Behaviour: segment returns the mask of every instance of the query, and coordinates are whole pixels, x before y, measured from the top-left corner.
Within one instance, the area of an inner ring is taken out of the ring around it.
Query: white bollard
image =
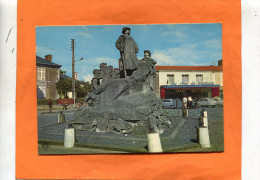
[[[65,129],[64,142],[64,147],[67,148],[72,148],[74,146],[75,140],[75,129],[73,128],[67,128]]]
[[[206,127],[208,127],[208,118],[204,116],[203,118],[202,116],[203,120],[203,125]]]
[[[163,152],[162,149],[160,138],[159,133],[149,133],[148,135],[147,133],[148,143],[148,151],[154,153],[159,152]]]
[[[200,144],[202,148],[210,148],[210,141],[208,127],[199,127],[198,132],[199,144]]]
[[[207,111],[204,110],[203,115],[204,113],[204,117],[209,117],[207,115]]]

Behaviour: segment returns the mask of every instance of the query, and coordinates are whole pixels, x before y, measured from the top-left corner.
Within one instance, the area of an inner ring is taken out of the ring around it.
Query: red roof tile
[[[221,66],[155,66],[156,70],[156,71],[165,70],[174,70],[185,71],[183,70],[192,71],[223,71],[223,67]]]

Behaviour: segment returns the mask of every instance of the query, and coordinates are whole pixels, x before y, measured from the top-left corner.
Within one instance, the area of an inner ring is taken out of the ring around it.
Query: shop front
[[[208,97],[212,98],[220,95],[220,86],[218,85],[165,85],[160,87],[160,95],[161,99],[171,99],[182,98],[185,96],[189,96],[198,98],[203,97]]]

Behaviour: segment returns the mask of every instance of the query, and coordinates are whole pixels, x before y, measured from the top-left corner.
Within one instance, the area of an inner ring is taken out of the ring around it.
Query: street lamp
[[[75,62],[83,60],[83,58],[78,59],[80,60],[75,60]]]

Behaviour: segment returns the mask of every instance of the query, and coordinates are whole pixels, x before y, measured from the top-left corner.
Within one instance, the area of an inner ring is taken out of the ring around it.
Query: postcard
[[[211,2],[185,0],[180,2],[170,1],[130,1],[118,1],[114,3],[107,1],[33,1],[20,0],[18,4],[17,23],[17,73],[16,118],[16,178],[21,179],[225,179],[239,179],[241,175],[241,24],[240,1],[233,0],[228,2],[223,0]]]
[[[207,152],[224,150],[223,111],[222,23],[210,23],[208,24],[169,24],[147,25],[114,25],[92,26],[48,26],[36,27],[36,46],[38,134],[38,154],[83,154],[116,153],[152,153],[175,152]]]

